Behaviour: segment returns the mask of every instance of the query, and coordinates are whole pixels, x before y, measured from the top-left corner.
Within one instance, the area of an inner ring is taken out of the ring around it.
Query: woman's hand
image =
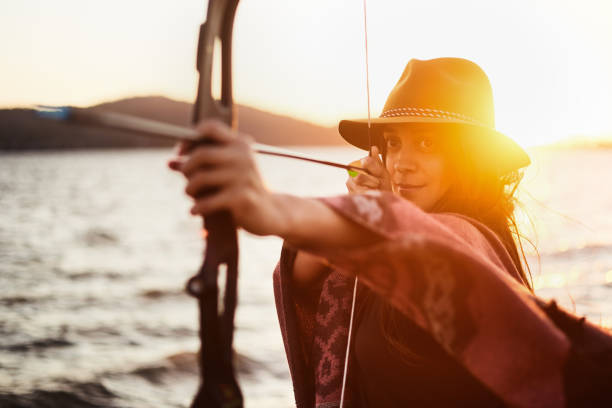
[[[371,190],[392,191],[391,183],[389,174],[386,169],[384,164],[380,158],[379,149],[375,146],[373,146],[371,156],[366,156],[360,160],[361,167],[367,170],[370,174],[360,173],[354,177],[349,176],[346,183],[349,193],[363,193]]]
[[[223,209],[231,212],[237,225],[257,235],[279,235],[283,226],[282,212],[277,204],[277,198],[265,188],[255,162],[253,152],[250,146],[251,137],[240,135],[224,123],[214,120],[207,120],[199,123],[196,129],[203,140],[211,143],[183,142],[178,145],[177,156],[167,163],[170,168],[183,174],[188,181],[184,192],[195,200],[190,214],[205,216]]]
[[[204,216],[223,210],[230,211],[237,226],[257,235],[275,235],[285,239],[291,244],[300,249],[333,248],[344,248],[367,244],[379,240],[380,236],[339,214],[319,200],[272,193],[265,188],[256,165],[249,138],[234,131],[220,121],[202,121],[196,128],[203,142],[184,142],[178,145],[177,156],[167,163],[170,168],[183,174],[187,180],[186,193],[195,201],[190,213]]]

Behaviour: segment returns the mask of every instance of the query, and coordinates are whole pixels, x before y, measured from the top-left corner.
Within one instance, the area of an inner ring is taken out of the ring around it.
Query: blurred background
[[[199,25],[205,19],[206,1],[41,1],[27,0],[0,4],[0,228],[0,407],[187,407],[199,382],[193,354],[198,350],[196,302],[183,293],[184,282],[198,269],[203,249],[199,219],[188,216],[189,201],[183,194],[183,181],[164,167],[172,152],[170,145],[124,133],[41,121],[29,110],[34,104],[68,105],[126,113],[187,126],[196,89],[195,52]],[[612,326],[612,203],[612,191],[607,180],[612,173],[612,55],[610,49],[612,6],[608,1],[447,1],[405,2],[376,0],[368,3],[369,64],[373,115],[379,115],[386,98],[410,58],[465,57],[478,63],[490,77],[496,102],[497,127],[529,150],[533,163],[526,171],[519,198],[524,205],[518,215],[524,232],[538,249],[527,248],[538,296],[557,299],[562,305],[603,325]],[[285,146],[320,158],[347,163],[363,154],[344,143],[335,130],[339,119],[367,116],[363,7],[362,1],[313,1],[241,0],[236,17],[233,72],[240,127],[261,142]],[[284,407],[293,405],[292,390],[273,300],[271,275],[282,243],[277,238],[257,238],[241,232],[240,293],[235,344],[247,407]],[[271,189],[306,196],[343,194],[346,172],[282,159],[260,157],[259,166]]]

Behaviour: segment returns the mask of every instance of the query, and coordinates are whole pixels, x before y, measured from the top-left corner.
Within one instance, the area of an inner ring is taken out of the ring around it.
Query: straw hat
[[[430,60],[411,60],[407,65],[399,80],[390,93],[380,116],[371,120],[372,127],[371,131],[372,143],[383,147],[382,130],[384,125],[416,123],[455,128],[457,136],[470,138],[468,145],[475,159],[486,160],[496,167],[501,174],[530,165],[529,156],[517,143],[495,129],[494,109],[492,91],[487,75],[479,66],[468,60],[457,58],[439,58]],[[359,120],[342,120],[339,124],[339,131],[343,138],[351,144],[365,150],[369,150],[370,141],[367,127],[368,119]]]

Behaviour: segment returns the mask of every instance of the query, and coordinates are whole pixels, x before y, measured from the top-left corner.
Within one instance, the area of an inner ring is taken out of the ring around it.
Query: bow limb
[[[201,347],[199,359],[201,378],[200,388],[192,403],[191,408],[209,407],[214,408],[241,408],[243,404],[243,397],[235,376],[233,364],[233,347],[234,317],[237,300],[238,256],[237,231],[231,215],[226,210],[204,217],[204,224],[208,233],[206,241],[206,251],[202,265],[198,274],[190,279],[187,285],[187,292],[198,298],[200,317],[200,331]],[[200,75],[197,96],[194,107],[194,122],[207,118],[215,118],[229,125],[234,124],[231,72],[231,50],[233,23],[238,0],[209,0],[206,22],[200,26],[197,60],[197,68]],[[212,89],[212,72],[216,39],[221,42],[221,99],[214,99]],[[223,298],[223,307],[219,307],[218,276],[225,269],[225,292]]]

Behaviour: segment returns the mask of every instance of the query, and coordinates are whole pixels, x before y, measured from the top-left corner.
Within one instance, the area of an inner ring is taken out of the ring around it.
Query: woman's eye
[[[421,151],[428,152],[432,152],[434,151],[436,147],[435,143],[433,139],[429,137],[421,138],[418,142],[418,146]]]
[[[387,147],[390,148],[396,148],[401,146],[401,141],[396,137],[388,137],[387,140]]]

